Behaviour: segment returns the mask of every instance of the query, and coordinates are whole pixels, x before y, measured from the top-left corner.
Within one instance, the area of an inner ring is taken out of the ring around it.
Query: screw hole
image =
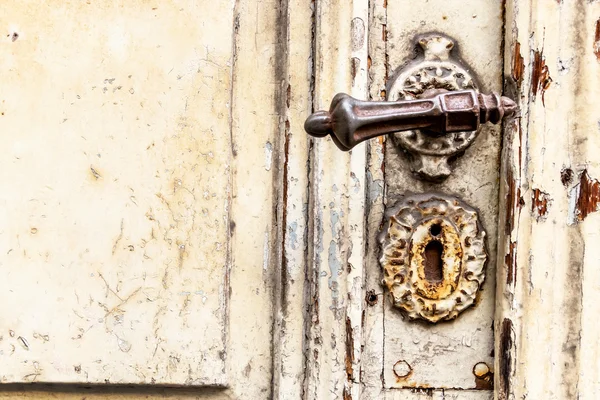
[[[436,236],[440,235],[442,228],[441,230],[441,225],[438,223],[434,224],[430,227],[430,232],[432,236]]]
[[[366,301],[369,306],[372,306],[378,303],[378,297],[374,290],[371,290],[367,291]]]

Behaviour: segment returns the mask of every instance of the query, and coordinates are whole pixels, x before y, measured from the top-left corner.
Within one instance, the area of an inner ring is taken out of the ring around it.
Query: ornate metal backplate
[[[383,283],[390,291],[394,306],[398,307],[411,319],[423,319],[433,323],[456,318],[459,313],[474,304],[478,290],[484,281],[487,258],[485,243],[485,233],[480,224],[475,210],[457,198],[445,195],[429,193],[407,196],[386,212],[385,227],[381,235],[382,251],[380,262],[384,270]]]
[[[391,83],[387,96],[390,101],[421,98],[443,90],[450,91],[470,89],[478,90],[478,86],[470,72],[452,53],[455,43],[450,37],[436,33],[423,35],[418,37],[417,42],[422,50],[415,60],[400,69]],[[411,169],[425,180],[439,181],[448,177],[452,171],[448,161],[460,155],[470,146],[477,136],[478,131],[471,131],[459,132],[441,135],[423,130],[414,130],[395,133],[392,137],[395,144],[408,152],[412,157]]]

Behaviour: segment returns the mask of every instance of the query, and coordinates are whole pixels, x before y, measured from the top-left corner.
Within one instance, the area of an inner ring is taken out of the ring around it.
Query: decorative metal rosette
[[[477,84],[467,69],[455,58],[450,54],[456,43],[450,38],[440,34],[429,34],[418,37],[417,41],[423,51],[415,60],[399,70],[388,91],[388,101],[405,100],[427,97],[427,92],[478,89]],[[449,158],[465,151],[476,138],[478,131],[469,131],[459,132],[443,135],[436,135],[425,130],[413,130],[394,133],[392,137],[394,143],[408,152],[412,155],[412,170],[425,179],[436,181],[442,180],[450,175],[451,169],[447,162]]]
[[[458,314],[474,304],[477,293],[484,281],[487,256],[485,242],[485,232],[479,222],[477,212],[472,208],[457,198],[445,195],[428,193],[408,196],[404,198],[386,212],[385,227],[381,235],[382,253],[380,262],[384,271],[383,283],[390,291],[394,306],[398,307],[411,319],[423,319],[433,323],[456,318]]]

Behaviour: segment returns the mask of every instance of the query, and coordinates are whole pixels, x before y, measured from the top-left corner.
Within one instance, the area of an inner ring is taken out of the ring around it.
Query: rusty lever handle
[[[306,132],[315,137],[323,137],[330,135],[335,143],[341,150],[348,151],[361,142],[374,137],[401,131],[416,129],[423,129],[438,135],[453,132],[477,130],[482,123],[490,122],[497,124],[503,117],[513,114],[517,107],[512,100],[494,93],[488,95],[479,93],[474,90],[453,91],[449,92],[436,90],[429,93],[429,97],[421,99],[389,102],[383,101],[372,102],[358,100],[344,93],[337,94],[333,99],[329,111],[318,111],[309,116],[304,124]]]

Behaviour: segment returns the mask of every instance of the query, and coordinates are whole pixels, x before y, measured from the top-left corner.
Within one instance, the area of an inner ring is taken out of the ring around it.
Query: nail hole
[[[378,299],[377,295],[374,290],[370,290],[368,291],[367,292],[366,301],[369,306],[372,306],[378,303]]]
[[[441,225],[439,224],[433,224],[430,228],[430,232],[432,236],[438,236],[441,232]]]
[[[425,270],[424,268],[425,278],[430,282],[438,282],[442,281],[443,277],[443,262],[442,258],[443,252],[443,247],[442,243],[436,240],[431,240],[427,245],[424,250]]]

